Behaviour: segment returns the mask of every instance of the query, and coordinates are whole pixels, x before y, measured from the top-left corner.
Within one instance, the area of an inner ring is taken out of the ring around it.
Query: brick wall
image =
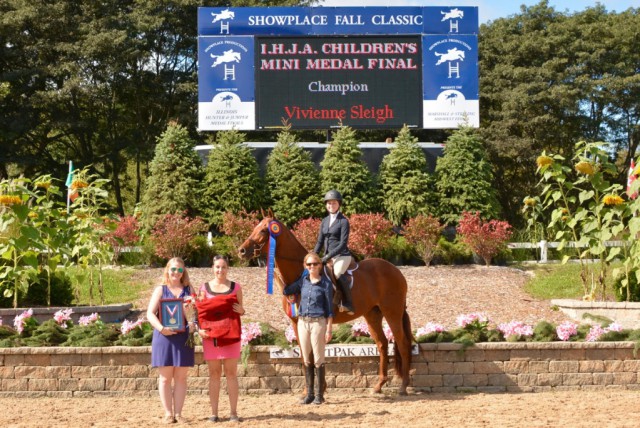
[[[534,392],[555,389],[640,389],[640,359],[633,356],[634,342],[570,343],[482,343],[461,352],[461,346],[456,344],[420,344],[420,355],[414,355],[411,373],[411,390],[439,392],[475,391],[482,392]],[[63,397],[105,395],[156,395],[157,373],[150,365],[150,347],[56,348],[0,348],[0,397],[43,396]],[[255,347],[246,367],[239,366],[239,384],[242,392],[265,393],[300,391],[304,388],[304,378],[299,359],[269,359],[268,347]],[[327,359],[327,388],[345,391],[362,391],[371,389],[377,381],[378,358],[374,357],[342,357]],[[208,369],[202,358],[201,348],[197,348],[196,365],[190,372],[189,389],[191,394],[208,394]],[[394,378],[389,385],[390,390],[398,386],[399,380]]]

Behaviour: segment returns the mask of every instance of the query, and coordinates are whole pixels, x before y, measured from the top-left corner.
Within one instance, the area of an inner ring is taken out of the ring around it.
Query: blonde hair
[[[179,263],[182,267],[184,269],[181,278],[180,282],[183,286],[187,286],[191,287],[191,282],[184,262],[182,258],[178,257],[174,257],[168,261],[164,269],[162,277],[163,284],[169,284],[169,266],[173,263]]]
[[[310,257],[314,258],[316,262],[321,262],[322,260],[319,255],[315,252],[311,251],[312,252],[307,253],[304,258],[303,260],[303,264],[305,264],[307,263],[307,259]]]

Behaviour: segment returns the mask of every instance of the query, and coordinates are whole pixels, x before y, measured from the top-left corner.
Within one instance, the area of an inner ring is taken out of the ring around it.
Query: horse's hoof
[[[407,396],[408,394],[406,390],[402,391],[402,390],[398,392],[398,395],[403,396]]]
[[[373,390],[374,393],[378,394],[382,392],[382,388],[380,387],[375,387]]]

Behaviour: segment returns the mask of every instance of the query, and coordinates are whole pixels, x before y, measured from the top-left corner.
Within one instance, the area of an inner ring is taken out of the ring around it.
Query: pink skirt
[[[241,341],[238,341],[229,345],[223,346],[214,346],[213,339],[203,339],[203,352],[204,360],[236,359],[240,359],[241,349]]]

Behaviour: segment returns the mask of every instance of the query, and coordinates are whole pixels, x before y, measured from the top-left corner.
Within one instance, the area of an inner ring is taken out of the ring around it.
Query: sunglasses
[[[310,263],[306,263],[306,266],[309,267],[318,266],[322,264],[319,262],[312,262]]]
[[[180,267],[179,268],[173,267],[171,267],[170,270],[173,273],[177,272],[179,273],[183,273],[184,269]]]

